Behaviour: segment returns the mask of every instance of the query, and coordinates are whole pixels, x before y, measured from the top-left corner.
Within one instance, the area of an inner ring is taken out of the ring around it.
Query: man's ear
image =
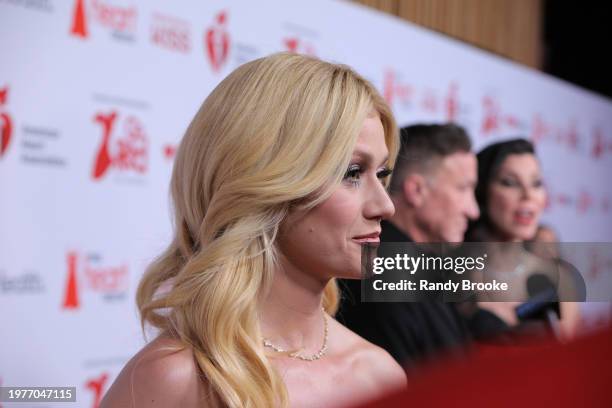
[[[426,189],[427,189],[426,181],[424,176],[420,174],[416,173],[412,173],[406,176],[402,185],[403,191],[403,195],[404,199],[410,207],[418,208],[422,206],[425,201],[425,197],[427,193]]]

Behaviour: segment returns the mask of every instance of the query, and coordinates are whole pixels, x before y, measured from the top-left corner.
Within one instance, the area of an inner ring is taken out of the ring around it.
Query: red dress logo
[[[0,112],[0,158],[4,155],[8,148],[11,140],[12,132],[12,121],[10,116],[5,112]],[[6,88],[0,90],[0,107],[4,106],[6,102],[9,88],[5,87]]]
[[[400,83],[397,78],[394,70],[388,69],[384,72],[383,91],[383,96],[389,106],[393,107],[396,100],[403,104],[409,102],[412,96],[413,90],[410,85]]]
[[[87,38],[88,35],[87,30],[87,23],[85,9],[84,0],[76,0],[74,5],[72,23],[70,33],[76,37]]]
[[[89,380],[85,383],[86,388],[92,392],[94,396],[92,404],[92,408],[98,408],[99,405],[103,396],[106,383],[109,377],[108,373],[102,373],[98,378],[94,378]]]
[[[93,22],[116,32],[120,32],[125,33],[134,32],[136,28],[137,10],[133,7],[120,7],[97,0],[92,0],[89,2],[90,17]],[[85,0],[75,0],[73,10],[70,31],[71,35],[85,39],[89,36],[88,27],[88,14],[85,7]]]
[[[78,255],[74,252],[69,252],[67,255],[67,277],[63,303],[62,306],[65,309],[77,309],[80,303],[79,300],[77,278],[77,261]]]
[[[518,130],[522,125],[520,120],[515,116],[511,114],[502,113],[500,106],[497,100],[492,97],[487,95],[482,98],[482,104],[484,112],[480,128],[480,132],[481,136],[486,137],[490,136],[495,133],[501,131],[502,129],[506,131],[513,130]]]
[[[229,45],[230,39],[227,30],[227,16],[225,11],[222,11],[216,16],[214,25],[205,32],[205,46],[207,55],[213,71],[218,72],[227,59],[229,52]]]
[[[111,138],[117,122],[118,116],[118,112],[112,111],[107,114],[99,113],[95,115],[94,121],[100,125],[102,129],[102,139],[94,160],[94,165],[92,171],[92,177],[95,181],[101,179],[111,167],[116,167],[121,170],[130,170],[140,173],[145,173],[147,169],[147,161],[148,141],[142,125],[139,120],[134,117],[129,117],[123,122],[124,128],[124,136],[118,140],[113,146],[111,143]]]
[[[481,127],[481,134],[485,137],[498,130],[499,126],[499,115],[500,117],[499,109],[497,104],[491,97],[485,96],[483,99],[483,106],[485,112]]]
[[[446,114],[446,120],[449,122],[456,122],[458,117],[459,110],[458,83],[452,82],[449,87],[448,92],[446,96],[445,102]]]
[[[551,127],[542,117],[539,113],[536,113],[533,120],[530,138],[533,144],[537,144],[543,140],[547,138],[551,131]]]
[[[596,159],[601,158],[605,152],[605,142],[603,133],[600,127],[594,129],[593,135],[593,139],[591,151],[591,156]]]
[[[80,308],[81,304],[81,295],[83,290],[100,294],[104,297],[111,297],[125,294],[128,289],[129,283],[129,270],[128,265],[124,263],[117,265],[106,265],[99,262],[100,257],[96,254],[89,256],[81,254],[73,250],[67,253],[66,258],[67,272],[62,304],[62,309],[69,310],[75,310]]]

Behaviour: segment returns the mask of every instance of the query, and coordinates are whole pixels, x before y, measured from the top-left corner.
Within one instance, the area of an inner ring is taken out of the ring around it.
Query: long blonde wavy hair
[[[285,385],[268,360],[263,350],[258,317],[258,303],[266,294],[275,271],[278,255],[275,240],[279,227],[289,212],[299,208],[306,211],[325,200],[342,180],[350,161],[355,143],[365,118],[374,111],[381,118],[390,155],[389,163],[393,164],[398,151],[398,129],[388,106],[371,84],[347,66],[332,64],[301,55],[282,53],[258,59],[240,66],[219,84],[206,99],[190,124],[177,151],[171,182],[171,191],[175,216],[175,236],[166,251],[148,267],[138,287],[137,297],[143,328],[147,323],[177,338],[193,351],[195,359],[216,399],[231,407],[257,407],[286,406],[288,400]],[[324,290],[323,306],[328,313],[335,314],[339,297],[336,283],[332,279]]]

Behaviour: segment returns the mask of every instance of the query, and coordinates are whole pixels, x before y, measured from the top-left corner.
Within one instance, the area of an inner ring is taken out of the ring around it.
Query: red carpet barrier
[[[612,328],[565,345],[553,343],[537,343],[518,346],[487,346],[478,349],[473,357],[460,361],[428,368],[417,376],[409,378],[408,389],[364,406],[368,408],[413,407],[560,407],[612,407]]]

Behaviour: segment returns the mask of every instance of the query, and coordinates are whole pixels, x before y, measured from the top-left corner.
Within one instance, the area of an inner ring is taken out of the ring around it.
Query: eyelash
[[[360,176],[363,172],[361,165],[355,164],[351,164],[347,170],[343,179],[348,182],[352,185],[356,187],[359,185],[360,180]],[[377,172],[378,179],[382,181],[391,174],[392,170],[388,167],[384,167]]]

